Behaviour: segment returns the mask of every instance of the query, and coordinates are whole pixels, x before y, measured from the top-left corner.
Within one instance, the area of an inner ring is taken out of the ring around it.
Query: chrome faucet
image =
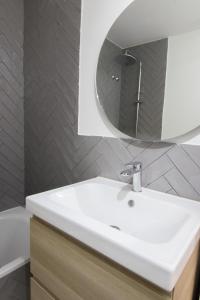
[[[132,190],[135,192],[142,192],[142,163],[140,162],[131,162],[125,165],[126,169],[121,172],[120,175],[126,177],[132,177]]]

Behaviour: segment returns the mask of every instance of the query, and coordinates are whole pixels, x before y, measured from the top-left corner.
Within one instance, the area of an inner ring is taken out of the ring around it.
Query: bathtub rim
[[[28,263],[29,263],[30,259],[25,259],[24,257],[21,257],[17,258],[9,263],[8,263],[2,267],[0,269],[0,279],[4,278],[5,277],[15,271],[22,267]]]
[[[0,219],[4,216],[11,216],[15,217],[13,216],[19,217],[19,216],[28,221],[29,221],[32,216],[32,215],[25,207],[21,206],[17,206],[17,207],[12,208],[2,211],[0,211]]]

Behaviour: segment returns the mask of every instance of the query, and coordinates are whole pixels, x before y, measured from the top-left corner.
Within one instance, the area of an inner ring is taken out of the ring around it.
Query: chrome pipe
[[[137,139],[138,133],[138,126],[139,120],[140,104],[142,103],[141,98],[141,90],[142,74],[142,63],[140,60],[139,65],[139,70],[138,85],[138,91],[136,105],[137,105],[136,110],[136,128],[135,133]]]

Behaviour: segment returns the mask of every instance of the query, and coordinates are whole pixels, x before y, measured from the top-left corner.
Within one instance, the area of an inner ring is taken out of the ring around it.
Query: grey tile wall
[[[105,112],[107,116],[111,122],[115,127],[119,128],[119,120],[120,102],[121,80],[122,76],[121,75],[121,66],[117,60],[121,53],[122,49],[114,44],[110,41],[106,39],[102,48],[98,65],[97,78],[97,89],[100,102],[103,106]],[[115,75],[115,80],[111,77]],[[118,76],[118,82],[116,79]]]
[[[24,91],[23,68],[23,27],[24,15],[23,0],[0,0],[0,210],[8,209],[19,205],[24,204],[24,122],[23,95]]]
[[[166,70],[168,43],[168,39],[164,39],[130,48],[127,50],[140,61],[142,62],[141,95],[142,104],[140,106],[138,128],[138,138],[146,140],[158,140],[161,138],[162,126],[162,122],[164,99]],[[122,68],[122,81],[121,96],[120,119],[120,125],[123,132],[130,132],[130,136],[135,136],[136,120],[136,104],[133,103],[137,101],[138,85],[138,64],[133,64]]]
[[[142,63],[141,89],[140,98],[142,102],[140,106],[139,112],[138,133],[137,138],[147,140],[159,140],[161,139],[165,84],[168,43],[168,39],[164,39],[133,47],[127,49],[130,54],[137,58],[137,62],[126,64],[122,61],[122,54],[125,49],[122,49],[106,39],[101,50],[98,64],[97,75],[97,86],[98,96],[105,112],[108,118],[114,126],[118,128],[123,132],[130,136],[136,136],[136,116],[137,108],[136,103],[138,99],[138,90],[139,62]],[[112,78],[113,76],[118,77],[118,81]]]
[[[120,179],[119,175],[124,163],[133,160],[142,160],[144,167],[143,184],[153,189],[195,199],[200,201],[200,147],[184,146],[177,146],[166,144],[135,143],[117,139],[77,136],[78,94],[78,73],[80,14],[80,0],[57,0],[53,1],[47,0],[25,0],[25,7],[25,129],[26,181],[26,193],[29,194],[72,183],[99,175],[115,179]],[[91,44],[92,48],[92,41],[87,41]]]

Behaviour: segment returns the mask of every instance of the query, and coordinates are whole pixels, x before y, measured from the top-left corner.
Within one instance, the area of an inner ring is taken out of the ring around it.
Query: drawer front
[[[60,300],[96,300],[100,299],[109,300],[120,300],[124,299],[129,300],[172,300],[170,295],[140,279],[117,265],[106,259],[102,256],[75,241],[35,218],[31,219],[31,271],[36,278],[53,294]]]
[[[49,294],[44,288],[39,285],[39,283],[32,278],[31,279],[31,300],[57,300]]]

